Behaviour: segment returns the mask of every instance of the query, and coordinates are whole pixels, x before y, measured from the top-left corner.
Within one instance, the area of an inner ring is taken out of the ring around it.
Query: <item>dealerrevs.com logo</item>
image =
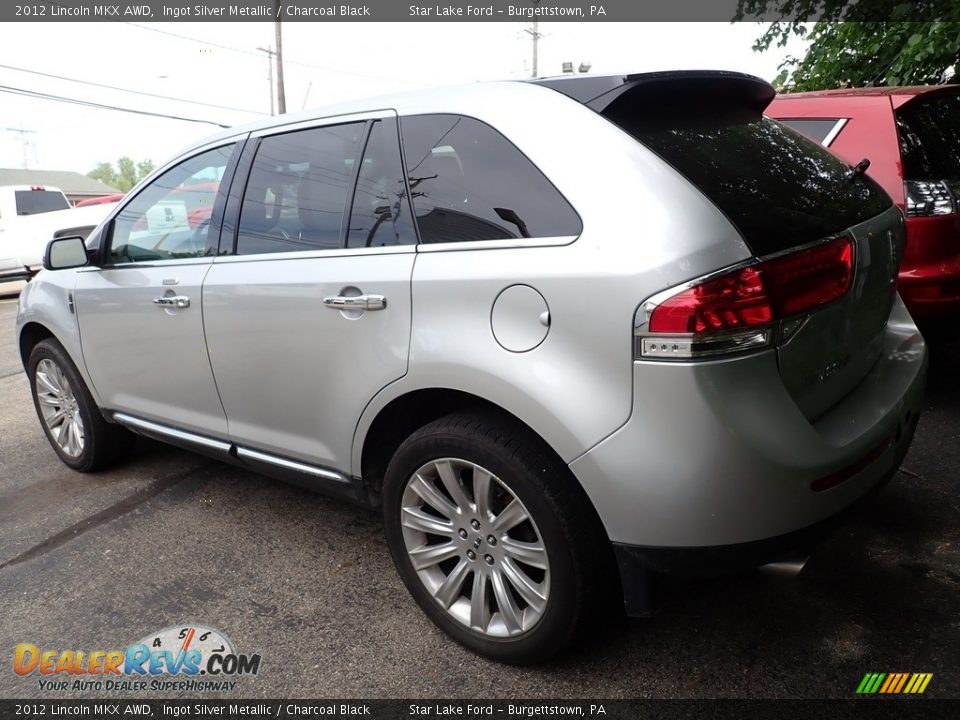
[[[36,676],[41,691],[109,691],[130,692],[153,691],[231,691],[237,686],[239,676],[256,676],[259,670],[261,655],[237,653],[233,644],[221,631],[194,624],[185,624],[169,627],[149,635],[124,649],[63,649],[42,648],[30,643],[17,644],[14,653],[14,672],[21,677]]]

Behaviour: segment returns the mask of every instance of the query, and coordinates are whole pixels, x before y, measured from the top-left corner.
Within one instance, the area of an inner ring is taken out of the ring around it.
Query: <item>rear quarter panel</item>
[[[629,420],[633,404],[633,321],[638,304],[656,292],[749,257],[749,252],[735,228],[696,188],[650,151],[596,113],[550,89],[515,83],[501,85],[496,97],[477,96],[421,111],[462,113],[489,123],[507,137],[546,175],[580,215],[584,227],[579,238],[540,239],[528,248],[529,241],[496,241],[481,249],[450,244],[419,249],[413,273],[413,323],[408,374],[376,395],[360,419],[353,449],[353,473],[359,475],[363,438],[380,409],[396,397],[413,390],[437,387],[455,389],[489,399],[522,420],[545,439],[566,463],[573,460]],[[542,343],[527,352],[510,352],[499,345],[491,330],[491,313],[496,297],[515,283],[534,287],[544,298],[550,311],[550,330]]]

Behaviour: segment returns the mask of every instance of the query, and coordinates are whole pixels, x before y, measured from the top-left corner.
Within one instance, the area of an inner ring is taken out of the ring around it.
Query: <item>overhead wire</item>
[[[0,93],[4,93],[89,107],[93,108],[117,111],[141,115],[181,121],[212,125],[224,128],[232,127],[230,125],[210,120],[142,110],[118,106],[48,93],[39,92],[0,84]]]
[[[243,108],[221,105],[195,100],[164,95],[110,85],[102,83],[63,76],[0,63],[1,68],[63,81],[154,98],[174,101],[218,109],[242,112],[251,114],[268,115],[265,112]]]

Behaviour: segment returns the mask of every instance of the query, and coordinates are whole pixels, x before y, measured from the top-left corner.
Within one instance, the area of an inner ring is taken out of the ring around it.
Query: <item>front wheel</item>
[[[500,418],[458,413],[435,421],[415,432],[401,445],[387,469],[384,484],[384,515],[388,544],[398,572],[415,599],[433,622],[467,648],[496,660],[514,663],[541,662],[566,647],[584,628],[592,602],[601,587],[596,570],[604,566],[604,546],[566,468],[522,428]]]
[[[66,465],[81,472],[89,472],[105,467],[120,457],[133,444],[134,436],[122,427],[108,423],[103,417],[78,371],[65,350],[56,340],[48,339],[38,343],[31,352],[28,363],[28,371],[34,404],[44,432],[54,450]]]

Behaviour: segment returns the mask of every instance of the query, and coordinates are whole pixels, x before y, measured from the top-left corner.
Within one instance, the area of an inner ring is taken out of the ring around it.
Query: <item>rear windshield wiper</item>
[[[845,183],[849,184],[859,177],[865,174],[865,173],[872,163],[868,158],[865,158],[854,166],[851,167],[845,178]]]

